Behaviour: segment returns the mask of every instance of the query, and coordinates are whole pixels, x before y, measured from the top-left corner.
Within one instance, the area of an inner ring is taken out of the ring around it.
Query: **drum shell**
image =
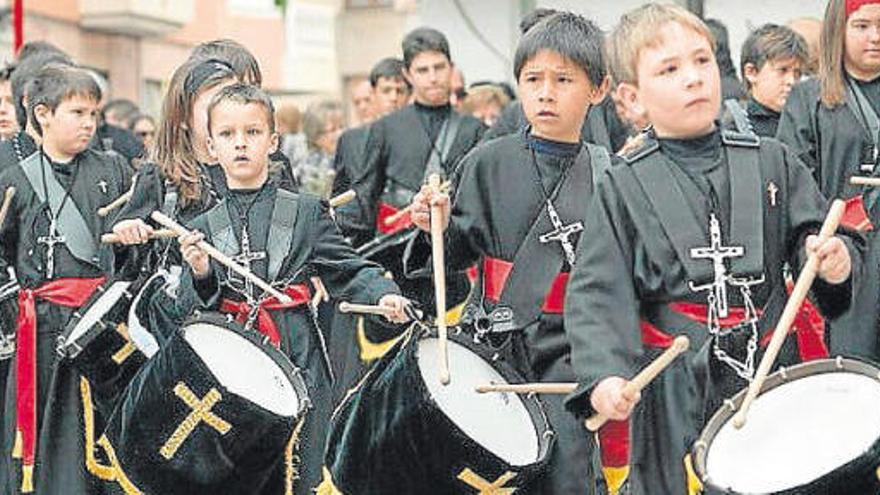
[[[831,495],[880,494],[880,438],[877,438],[865,453],[828,473],[806,483],[779,491],[772,492],[772,495]],[[705,494],[727,494],[746,495],[714,484],[707,470],[707,459],[713,440],[723,426],[729,422],[743,401],[747,390],[741,390],[730,402],[715,413],[704,428],[692,451],[695,472],[703,484]],[[838,358],[813,361],[794,366],[776,372],[768,376],[763,388],[763,393],[801,377],[809,376],[816,373],[825,373],[844,369],[860,371],[864,374],[878,378],[878,370],[872,366],[855,360]],[[778,455],[784,456],[786,452],[782,451]]]
[[[210,370],[182,336],[185,328],[172,336],[167,345],[151,358],[127,389],[124,398],[110,420],[105,435],[114,450],[121,469],[142,492],[169,494],[211,493],[244,494],[256,493],[270,480],[273,471],[280,469],[285,450],[302,415],[288,417],[275,414],[231,392],[218,382]],[[194,410],[172,391],[182,382],[201,400],[214,387],[222,398],[211,408],[211,412],[232,426],[224,435],[203,422],[198,423],[170,460],[159,452],[175,430]],[[304,405],[308,404],[304,382],[295,370],[290,377]],[[242,363],[242,370],[248,369],[246,363]]]
[[[345,495],[360,495],[398,493],[422,493],[429,487],[432,494],[459,494],[471,489],[457,478],[467,468],[490,482],[510,472],[517,475],[503,487],[522,489],[543,472],[554,441],[540,402],[534,396],[521,396],[533,420],[541,442],[539,460],[527,465],[512,466],[470,438],[448,418],[432,399],[415,362],[418,337],[411,333],[380,360],[356,391],[336,410],[328,438],[325,463],[331,474],[334,485]],[[523,382],[521,378],[507,364],[495,362],[492,366],[510,382]],[[473,346],[464,335],[450,337],[473,350]],[[488,362],[487,356],[478,352]]]

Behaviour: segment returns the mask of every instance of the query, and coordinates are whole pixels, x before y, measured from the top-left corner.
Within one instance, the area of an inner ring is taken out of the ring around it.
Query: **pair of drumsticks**
[[[760,392],[793,322],[818,272],[819,260],[815,253],[811,253],[800,273],[753,379],[749,386],[745,397],[733,419],[733,423],[736,428],[741,428],[745,425],[749,409]],[[632,397],[642,390],[679,355],[689,347],[688,337],[680,336],[673,340],[673,344],[624,386],[622,393],[625,397]],[[475,388],[478,393],[499,392],[552,394],[569,394],[575,391],[578,383],[525,383],[523,384],[492,384]],[[831,237],[837,229],[845,208],[845,203],[840,200],[834,200],[819,233],[820,244]],[[585,421],[585,426],[591,431],[596,431],[609,420],[605,415],[596,414]]]

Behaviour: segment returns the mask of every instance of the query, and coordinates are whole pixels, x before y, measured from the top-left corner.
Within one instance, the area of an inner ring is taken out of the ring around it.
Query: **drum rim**
[[[789,382],[805,377],[843,371],[859,374],[880,381],[880,368],[868,362],[858,359],[839,356],[833,358],[821,359],[780,368],[768,376],[758,397],[769,391]],[[724,489],[713,484],[706,468],[709,447],[722,427],[730,420],[739,408],[747,392],[747,388],[740,391],[727,401],[714,413],[701,432],[700,436],[691,449],[694,470],[704,485],[719,489]]]
[[[299,398],[298,405],[295,417],[300,418],[313,407],[304,375],[304,370],[296,365],[279,349],[274,346],[267,337],[255,331],[248,331],[230,315],[217,312],[203,312],[198,310],[180,326],[177,332],[185,342],[185,331],[188,326],[199,324],[207,324],[220,327],[233,331],[267,354],[272,361],[279,367],[288,379]],[[213,375],[215,375],[194,349],[194,355],[199,357],[206,369]],[[257,406],[271,413],[259,404],[248,401]],[[239,394],[229,391],[230,394],[240,397]]]
[[[127,280],[120,278],[115,278],[100,285],[81,308],[86,308],[84,312],[75,310],[68,321],[63,332],[57,336],[56,351],[60,356],[73,360],[102,334],[109,329],[115,329],[118,324],[123,323],[127,324],[128,311],[124,311],[123,320],[115,325],[107,324],[103,318],[116,306],[126,298],[130,305],[140,288],[138,284],[141,280]],[[123,289],[120,296],[95,323],[74,342],[67,343],[69,336],[88,312],[93,304],[106,295],[108,289],[120,282],[129,282],[128,286]]]
[[[538,444],[538,456],[535,461],[522,465],[511,464],[480,444],[464,433],[458,425],[438,406],[437,409],[455,429],[458,433],[504,464],[519,468],[543,464],[549,460],[549,455],[555,441],[555,431],[550,423],[543,404],[536,394],[515,394],[522,400],[524,406],[537,430]],[[518,383],[524,379],[509,362],[502,360],[492,361],[488,359],[485,353],[474,349],[474,336],[466,331],[461,326],[449,327],[448,336],[449,340],[463,346],[485,361],[509,383]],[[437,337],[435,329],[421,328],[412,340],[416,345],[424,339]],[[419,371],[419,384],[425,394],[436,407],[437,405]]]

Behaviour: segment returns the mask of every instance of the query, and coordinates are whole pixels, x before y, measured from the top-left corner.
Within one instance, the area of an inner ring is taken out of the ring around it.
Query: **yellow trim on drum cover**
[[[96,443],[103,448],[111,464],[113,471],[113,479],[122,489],[126,495],[144,495],[142,491],[137,488],[124,472],[119,462],[114,449],[105,435],[102,435]]]
[[[478,490],[478,495],[510,495],[516,492],[517,487],[505,487],[506,484],[517,476],[516,472],[507,471],[492,482],[490,482],[473,471],[469,468],[466,468],[459,473],[457,478],[469,486]]]
[[[345,495],[335,485],[332,479],[332,476],[326,466],[322,467],[323,478],[322,482],[316,487],[315,491],[315,495]]]
[[[298,450],[300,442],[300,435],[308,413],[304,413],[298,422],[285,449],[285,495],[294,495],[294,481],[300,478],[296,465],[301,460],[299,456],[294,454],[294,450]]]
[[[132,341],[125,323],[119,323],[116,327],[116,331],[126,340],[126,344],[118,350],[112,355],[112,359],[115,364],[120,365],[129,357],[138,350]]]
[[[83,411],[85,460],[87,471],[103,481],[114,481],[114,472],[112,466],[107,466],[100,464],[95,456],[95,437],[94,410],[91,395],[90,384],[85,377],[80,377],[80,389]]]
[[[602,469],[609,495],[618,495],[627,479],[630,472],[630,466],[624,466],[622,467],[603,467]]]
[[[403,334],[380,343],[375,343],[366,336],[365,329],[365,318],[362,316],[358,316],[356,322],[356,331],[357,343],[360,350],[359,357],[363,363],[370,363],[382,357],[399,341]]]
[[[693,468],[692,458],[690,454],[687,454],[684,458],[684,464],[687,482],[687,487],[688,495],[698,495],[702,493],[703,489],[703,485]]]

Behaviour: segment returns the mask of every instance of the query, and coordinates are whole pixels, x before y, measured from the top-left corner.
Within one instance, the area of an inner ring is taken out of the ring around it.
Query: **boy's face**
[[[850,73],[858,78],[865,80],[875,77],[880,70],[880,4],[866,4],[851,14],[846,23],[845,36],[845,54],[844,59],[846,68]]]
[[[409,91],[405,81],[402,77],[379,77],[374,88],[374,101],[378,115],[384,115],[390,113],[399,109],[406,105],[409,98]]]
[[[676,22],[669,22],[659,28],[656,45],[640,50],[636,67],[637,85],[622,82],[620,89],[623,102],[633,114],[644,114],[660,137],[687,138],[706,134],[714,128],[714,121],[720,109],[720,76],[714,53],[708,40],[701,34]]]
[[[270,131],[267,111],[262,105],[251,103],[247,104],[225,101],[214,107],[211,116],[211,134],[207,142],[209,151],[213,159],[217,160],[225,172],[229,186],[233,188],[255,188],[261,186],[268,176],[269,155],[277,149],[278,135]]]
[[[197,153],[201,153],[206,152],[206,142],[209,136],[207,125],[207,109],[215,95],[224,88],[238,82],[231,78],[211,87],[203,90],[199,92],[192,104],[192,116],[190,124],[193,137],[193,145]]]
[[[440,52],[432,51],[424,51],[415,56],[408,68],[404,70],[404,75],[412,86],[415,100],[420,103],[427,106],[438,106],[449,103],[452,69],[452,65],[446,55]]]
[[[802,63],[799,59],[792,57],[790,58],[779,58],[766,61],[759,71],[753,64],[746,64],[744,74],[750,85],[750,93],[758,102],[776,112],[781,112],[793,86],[801,79],[802,71]]]
[[[525,115],[532,127],[531,133],[540,137],[559,141],[574,142],[579,140],[583,123],[590,105],[602,100],[603,90],[594,86],[590,81],[585,71],[569,59],[556,52],[548,50],[541,50],[524,64],[519,76],[518,87]]]
[[[45,105],[38,105],[34,111],[35,116],[41,127],[43,143],[47,148],[53,150],[56,155],[52,158],[60,159],[71,158],[86,149],[94,134],[97,125],[98,103],[96,99],[83,95],[74,94],[61,102],[53,112]]]
[[[18,131],[18,124],[17,124],[10,81],[0,82],[0,138],[4,139],[8,139]]]

